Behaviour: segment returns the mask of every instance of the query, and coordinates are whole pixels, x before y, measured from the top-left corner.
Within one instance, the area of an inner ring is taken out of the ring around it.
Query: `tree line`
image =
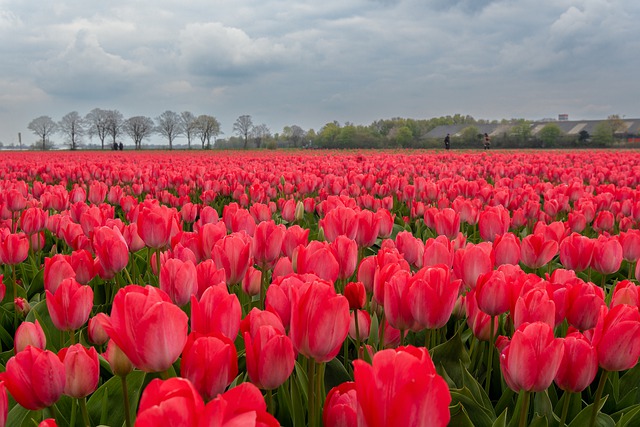
[[[40,149],[47,149],[53,134],[61,135],[67,147],[74,150],[85,145],[86,138],[97,138],[102,149],[109,148],[126,136],[130,138],[136,149],[142,149],[142,142],[154,134],[162,136],[170,150],[174,148],[175,140],[180,137],[186,138],[189,150],[199,145],[203,149],[232,149],[293,147],[339,149],[368,148],[420,148],[439,147],[443,143],[438,139],[425,137],[430,130],[443,125],[464,125],[463,130],[453,138],[453,145],[460,148],[477,147],[482,136],[477,126],[488,124],[508,124],[509,131],[493,137],[493,146],[508,148],[582,146],[588,145],[601,146],[611,145],[619,131],[622,121],[616,114],[597,125],[592,136],[584,131],[572,136],[563,135],[556,123],[549,123],[533,136],[532,131],[532,122],[523,119],[477,120],[469,115],[456,114],[426,119],[393,118],[377,120],[368,125],[358,125],[348,122],[341,124],[336,121],[325,124],[317,132],[313,129],[306,130],[297,125],[285,126],[281,132],[272,133],[266,124],[254,124],[251,115],[240,115],[233,124],[233,135],[225,139],[219,137],[222,133],[219,121],[212,115],[195,115],[188,111],[179,113],[167,110],[154,119],[143,116],[135,116],[125,119],[119,111],[95,108],[83,117],[76,111],[67,114],[57,123],[48,116],[41,116],[31,121],[27,127],[38,137]]]

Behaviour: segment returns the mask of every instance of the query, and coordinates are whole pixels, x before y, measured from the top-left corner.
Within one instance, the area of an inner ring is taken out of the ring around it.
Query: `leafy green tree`
[[[562,134],[562,131],[559,126],[555,123],[547,123],[538,133],[538,138],[541,142],[541,147],[549,147],[554,145],[558,140]]]
[[[597,124],[594,129],[592,137],[592,140],[595,145],[603,146],[612,144],[614,139],[614,129],[610,121],[604,121]]]
[[[478,140],[479,131],[477,127],[472,125],[464,128],[461,133],[461,138],[464,143],[472,144]]]
[[[531,136],[531,122],[524,120],[519,120],[517,124],[516,124],[511,128],[511,132],[517,144],[521,146],[525,145]]]
[[[399,128],[398,127],[395,137],[396,144],[401,147],[409,147],[413,141],[414,136],[411,130],[408,126],[403,126]]]

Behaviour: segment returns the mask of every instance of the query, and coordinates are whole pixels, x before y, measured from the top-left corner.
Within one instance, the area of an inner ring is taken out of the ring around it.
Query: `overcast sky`
[[[37,138],[26,128],[31,119],[45,114],[57,121],[68,112],[77,111],[83,116],[93,108],[118,109],[126,116],[143,115],[154,118],[166,110],[215,115],[227,137],[232,134],[233,123],[239,115],[250,114],[255,124],[265,123],[275,133],[288,124],[317,130],[332,120],[366,125],[377,119],[395,117],[426,118],[459,113],[487,119],[518,118],[539,119],[567,113],[571,119],[597,119],[612,114],[640,118],[640,2],[634,0],[155,0],[64,1],[0,0],[0,141],[6,144],[16,142],[20,131],[29,145]]]

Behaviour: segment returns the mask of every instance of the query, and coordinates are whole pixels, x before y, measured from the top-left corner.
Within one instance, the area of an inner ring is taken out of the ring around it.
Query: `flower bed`
[[[0,425],[110,425],[411,426],[638,425],[640,421],[640,317],[637,282],[640,253],[640,154],[633,152],[582,151],[578,152],[430,153],[426,152],[156,153],[7,153],[0,174],[0,344]]]

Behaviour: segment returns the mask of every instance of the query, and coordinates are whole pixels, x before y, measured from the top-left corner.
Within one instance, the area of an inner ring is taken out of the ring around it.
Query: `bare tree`
[[[167,110],[158,117],[156,119],[157,126],[156,128],[157,132],[168,139],[170,151],[173,147],[173,141],[176,137],[182,133],[182,124],[181,117],[178,113],[171,111]]]
[[[40,138],[42,142],[42,149],[45,150],[46,148],[46,142],[49,136],[56,131],[57,126],[55,122],[48,116],[41,116],[29,122],[28,129],[30,130]]]
[[[107,134],[112,137],[112,145],[116,146],[117,142],[117,138],[122,131],[124,120],[122,113],[117,110],[107,110],[106,115],[106,122]]]
[[[109,133],[108,122],[108,111],[103,109],[95,108],[88,113],[85,117],[88,127],[88,133],[90,137],[97,136],[100,140],[102,149],[104,150],[104,143],[106,138]]]
[[[233,126],[233,131],[237,133],[241,137],[244,139],[244,144],[243,148],[246,149],[248,144],[248,138],[250,134],[253,127],[252,119],[250,115],[240,115],[237,119]]]
[[[86,125],[84,120],[76,110],[65,115],[58,123],[58,132],[62,134],[71,150],[76,150],[82,142],[82,138],[85,133],[85,127]]]
[[[187,137],[188,147],[191,150],[191,141],[193,137],[197,134],[197,125],[196,118],[193,113],[189,111],[185,111],[180,114],[182,130],[183,134]]]
[[[300,126],[295,125],[291,126],[284,126],[282,134],[288,141],[293,144],[294,147],[298,147],[300,143],[305,137],[306,133]]]
[[[154,131],[154,123],[151,118],[144,116],[134,116],[124,121],[122,128],[125,133],[133,140],[136,149],[140,149],[142,140],[149,137]]]
[[[263,141],[271,136],[270,131],[265,123],[258,125],[254,126],[252,132],[252,136],[256,144],[256,147],[259,148],[261,147]]]
[[[196,134],[200,137],[202,144],[202,148],[205,149],[205,148],[210,149],[211,147],[211,138],[213,138],[215,143],[215,139],[220,133],[220,124],[216,118],[212,116],[206,115],[199,115],[196,120]]]

